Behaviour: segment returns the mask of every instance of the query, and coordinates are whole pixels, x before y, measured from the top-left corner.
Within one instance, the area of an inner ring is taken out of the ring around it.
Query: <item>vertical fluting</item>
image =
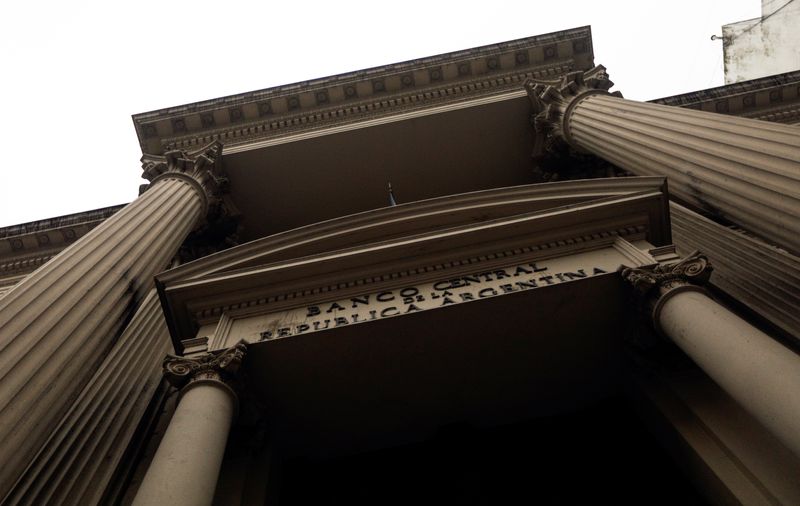
[[[5,500],[3,504],[80,504],[89,505],[98,503],[137,426],[161,378],[161,359],[172,347],[155,290],[151,289],[133,318],[86,386],[53,431],[50,437],[27,468]]]
[[[670,192],[689,204],[710,212],[796,252],[800,250],[800,128],[654,104],[640,103],[606,95],[591,95],[577,103],[567,121],[572,143],[638,175],[659,175],[669,177]]]
[[[601,65],[587,72],[573,72],[556,81],[525,83],[535,112],[534,126],[537,132],[535,150],[540,153],[548,144],[547,139],[560,139],[574,147],[594,154],[636,175],[668,177],[670,192],[680,200],[723,221],[731,222],[796,254],[800,252],[800,129],[793,126],[623,99],[618,93],[611,94],[606,91],[613,85]]]
[[[109,360],[126,361],[112,351],[131,344],[130,340],[155,338],[128,335],[117,341],[152,284],[153,276],[164,268],[192,229],[196,226],[208,208],[210,196],[217,192],[222,179],[218,176],[221,144],[213,143],[193,153],[171,152],[162,157],[144,156],[144,176],[153,182],[144,194],[22,281],[0,299],[0,463],[0,497],[5,497],[16,482],[23,498],[30,493],[37,494],[41,484],[28,483],[23,471],[40,465],[34,459],[37,453],[58,452],[59,438],[77,435],[53,432],[62,423],[76,423],[75,427],[89,427],[73,416],[79,416],[96,383],[89,383],[94,374],[108,374]],[[127,358],[145,369],[148,344],[139,343],[126,349]],[[73,487],[68,490],[51,490],[56,496],[43,498],[47,502],[66,497],[81,503],[85,490]],[[120,414],[119,410],[108,409],[96,412],[100,423]],[[94,440],[85,439],[81,451],[108,444],[101,438]],[[86,464],[75,461],[67,464],[60,472],[69,472],[69,466]],[[72,452],[71,460],[85,458],[86,454]],[[109,378],[110,382],[125,382],[122,377]],[[152,329],[159,336],[163,337],[163,329]],[[156,316],[149,314],[143,321],[152,321]],[[131,333],[138,328],[131,322]],[[138,384],[144,391],[150,386]]]
[[[0,423],[0,459],[4,464],[0,469],[0,495],[4,495],[48,436],[111,347],[143,295],[143,290],[174,254],[200,217],[205,202],[196,188],[180,179],[163,179],[141,197],[50,261],[0,299]]]
[[[757,239],[709,220],[675,203],[671,203],[670,208],[673,239],[680,253],[687,254],[695,250],[701,250],[714,260],[715,273],[712,279],[712,284],[799,340],[800,336],[800,315],[797,310],[800,306],[800,259],[779,248],[770,246]]]

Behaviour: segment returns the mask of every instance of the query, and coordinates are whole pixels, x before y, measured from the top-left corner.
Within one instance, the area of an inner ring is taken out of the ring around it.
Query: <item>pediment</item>
[[[412,283],[420,283],[504,265],[563,256],[611,247],[620,238],[629,245],[641,241],[654,247],[670,244],[666,187],[663,178],[641,177],[577,181],[520,186],[449,196],[370,211],[310,225],[247,243],[160,274],[157,279],[168,322],[178,349],[182,340],[194,338],[198,328],[218,321],[221,313],[274,310]]]

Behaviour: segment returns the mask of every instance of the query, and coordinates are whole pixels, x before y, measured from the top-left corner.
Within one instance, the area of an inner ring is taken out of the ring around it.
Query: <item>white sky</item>
[[[627,98],[647,100],[723,85],[721,41],[710,41],[710,35],[721,34],[721,25],[760,16],[760,0],[613,0],[511,1],[497,0],[445,2],[273,1],[180,2],[140,0],[134,2],[26,0],[5,3],[0,21],[0,92],[4,102],[0,133],[5,152],[0,170],[0,227],[127,202],[136,197],[140,180],[139,149],[131,114],[503,41],[591,24],[596,63],[605,65],[617,87]]]

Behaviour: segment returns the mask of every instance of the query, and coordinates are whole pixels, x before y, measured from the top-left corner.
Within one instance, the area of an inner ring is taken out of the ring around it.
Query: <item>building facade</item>
[[[800,43],[800,37],[795,28],[800,20],[800,4],[792,0],[761,0],[761,17],[729,24],[722,27],[722,36],[724,60],[725,82],[732,83],[760,78],[800,69],[800,57],[797,48]]]
[[[545,503],[689,503],[792,504],[800,501],[800,357],[800,261],[800,73],[788,73],[645,103],[622,99],[602,66],[594,66],[590,28],[585,27],[136,115],[145,180],[137,201],[122,206],[0,229],[0,359],[3,363],[0,492],[5,504],[305,504],[312,502],[391,503],[429,500],[463,505],[524,500]]]

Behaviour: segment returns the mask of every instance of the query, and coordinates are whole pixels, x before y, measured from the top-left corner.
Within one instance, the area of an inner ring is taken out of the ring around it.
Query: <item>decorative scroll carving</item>
[[[566,73],[560,80],[527,80],[524,85],[533,108],[532,124],[535,132],[533,156],[537,158],[548,152],[556,151],[565,144],[570,144],[570,136],[568,126],[570,112],[579,101],[588,96],[596,94],[601,94],[622,97],[620,92],[611,93],[607,91],[614,84],[608,77],[605,67],[599,65],[586,72],[578,71]]]
[[[661,294],[665,293],[676,287],[691,284],[701,285],[707,283],[712,272],[713,268],[706,256],[695,251],[678,263],[669,265],[658,265],[648,268],[624,268],[621,273],[623,278],[627,281],[639,292],[643,295],[648,295],[658,288]]]
[[[201,380],[207,380],[218,381],[230,385],[235,379],[247,351],[247,342],[243,340],[233,346],[219,353],[207,354],[197,357],[181,357],[168,354],[163,363],[163,370],[165,378],[174,386],[180,389],[193,382]]]
[[[168,151],[162,156],[146,154],[141,158],[143,172],[141,177],[150,181],[150,185],[141,185],[139,194],[143,193],[159,179],[178,175],[189,178],[198,184],[208,201],[213,201],[221,194],[227,191],[228,180],[224,177],[222,169],[222,142],[214,141],[199,149],[192,151],[176,150]]]
[[[713,268],[706,256],[698,252],[694,251],[678,263],[670,264],[658,264],[652,267],[630,268],[621,266],[619,270],[623,279],[632,285],[639,297],[639,309],[650,319],[653,326],[659,334],[664,335],[660,320],[661,310],[666,302],[673,296],[683,291],[695,291],[706,292],[701,286],[709,281]],[[647,338],[638,333],[629,339],[638,347],[644,349],[652,347],[654,343]]]

